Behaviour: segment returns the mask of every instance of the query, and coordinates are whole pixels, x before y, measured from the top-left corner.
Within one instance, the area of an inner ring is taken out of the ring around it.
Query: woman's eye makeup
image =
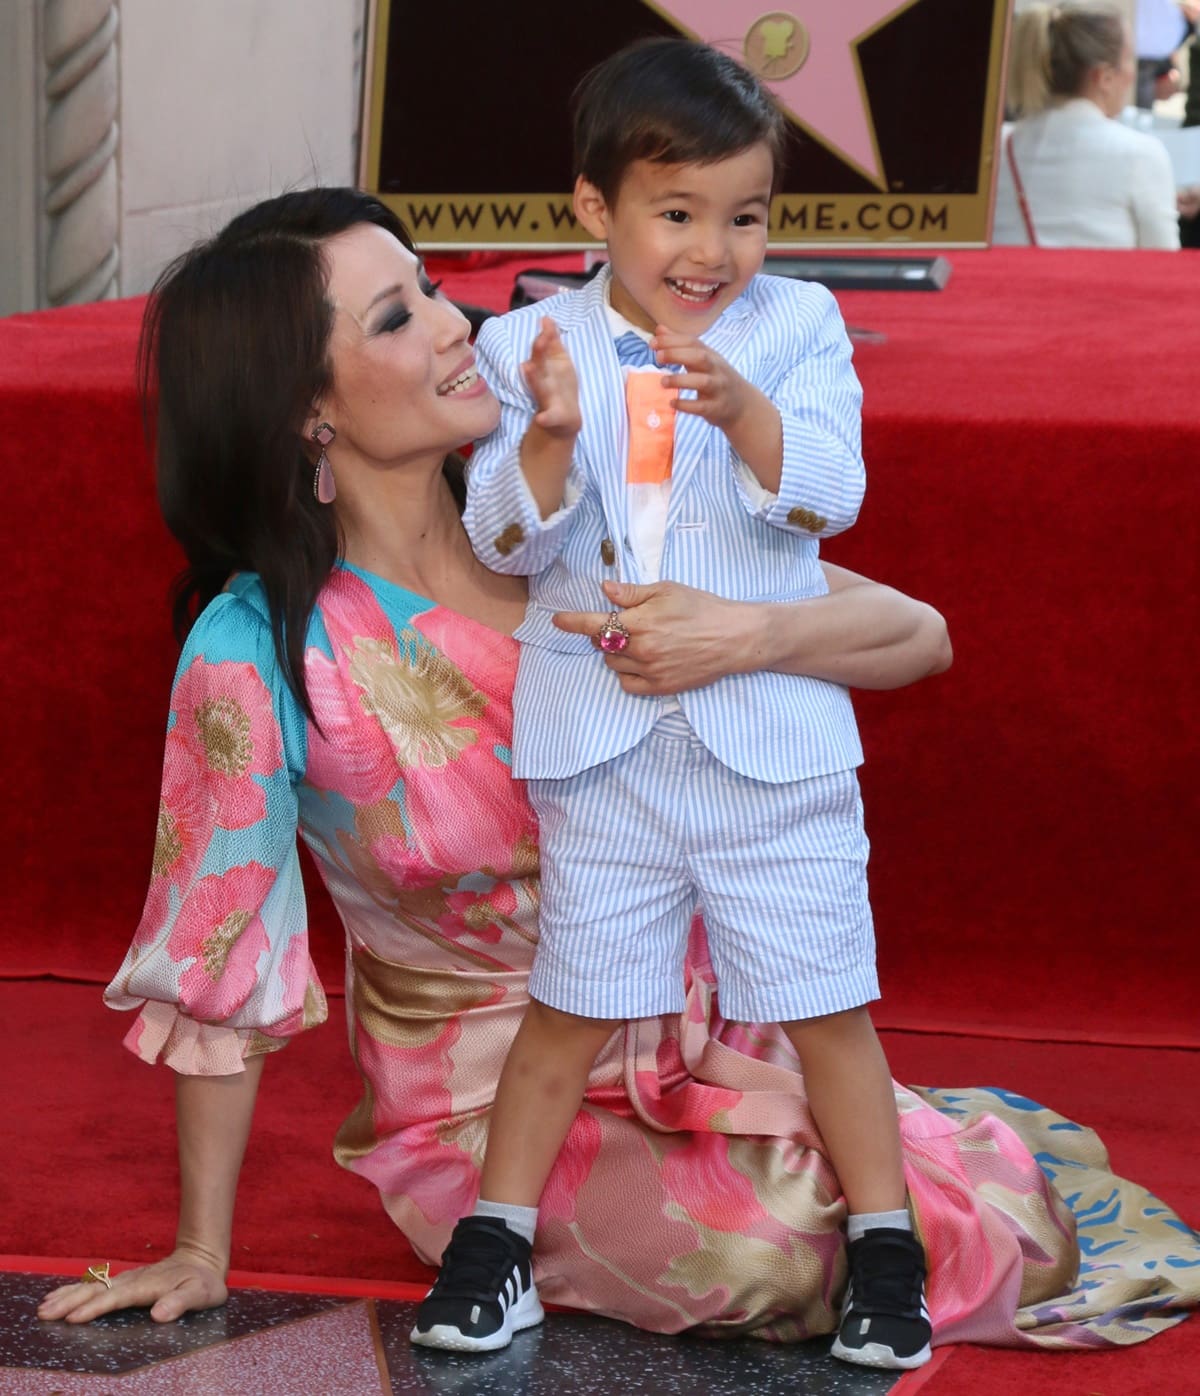
[[[404,327],[412,318],[410,311],[402,305],[398,305],[389,310],[376,326],[375,333],[393,333]]]
[[[412,312],[402,304],[398,304],[385,314],[375,327],[374,333],[393,333],[403,328],[412,318]],[[436,299],[443,284],[441,280],[432,281],[422,273],[418,281],[418,288],[421,294],[431,299]]]

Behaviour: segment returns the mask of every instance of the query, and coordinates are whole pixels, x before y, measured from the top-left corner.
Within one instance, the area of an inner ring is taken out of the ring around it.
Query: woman
[[[1170,159],[1160,142],[1115,120],[1128,102],[1137,70],[1130,27],[1118,9],[1102,0],[1083,0],[1075,4],[1027,6],[1014,19],[1009,63],[1008,105],[1016,124],[1005,128],[1000,152],[993,243],[1009,245],[1177,249],[1179,245],[1175,185]]]
[[[496,1076],[519,1019],[537,930],[535,822],[506,765],[522,584],[484,571],[465,541],[449,447],[493,429],[498,406],[475,372],[464,318],[427,283],[402,226],[373,198],[347,190],[315,190],[259,204],[167,272],[151,302],[142,364],[158,391],[160,502],[190,561],[176,611],[183,623],[199,601],[173,691],[153,875],[142,921],[107,1001],[140,1012],[126,1040],[141,1057],[176,1069],[182,1192],[176,1251],[162,1262],[52,1292],[39,1314],[81,1323],[116,1308],[146,1304],[159,1322],[224,1301],[236,1183],[265,1056],[325,1013],[308,955],[295,830],[307,841],[346,926],[348,1015],[365,1094],[336,1141],[340,1162],[376,1182],[390,1215],[423,1257],[435,1260],[474,1194]],[[699,926],[688,964],[688,1011],[679,1019],[644,1020],[618,1032],[595,1064],[587,1099],[546,1189],[536,1255],[544,1295],[665,1332],[694,1326],[796,1338],[830,1330],[842,1263],[842,1207],[783,1037],[720,1019]],[[1010,1128],[987,1116],[959,1121],[904,1091],[899,1096],[911,1194],[933,1263],[929,1298],[942,1338],[1021,1343],[1042,1323],[1057,1344],[1118,1341],[1112,1289],[1071,1295],[1072,1312],[1041,1302],[1068,1289],[1078,1260],[1071,1214]],[[611,661],[632,689],[657,694],[762,665],[884,688],[944,667],[950,658],[940,618],[924,607],[832,569],[830,597],[765,611],[665,585],[621,591],[631,644]],[[594,634],[605,616],[563,616],[566,627]]]

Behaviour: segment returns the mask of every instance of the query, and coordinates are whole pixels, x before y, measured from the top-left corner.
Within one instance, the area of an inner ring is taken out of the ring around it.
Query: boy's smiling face
[[[774,170],[771,150],[762,142],[712,163],[663,164],[642,159],[632,162],[624,173],[615,200],[609,204],[595,186],[581,176],[575,188],[575,209],[580,222],[595,237],[606,241],[612,269],[612,306],[637,326],[652,332],[659,324],[682,334],[702,335],[740,294],[762,266],[767,244],[769,204]]]

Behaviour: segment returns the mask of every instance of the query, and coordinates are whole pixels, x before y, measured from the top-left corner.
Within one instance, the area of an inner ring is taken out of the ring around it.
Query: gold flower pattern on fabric
[[[183,853],[183,843],[175,818],[163,802],[159,806],[155,843],[152,864],[152,873],[154,877],[162,876],[171,868]]]
[[[396,802],[388,798],[374,804],[356,806],[354,813],[354,826],[363,843],[368,846],[390,836],[404,842],[409,837]]]
[[[441,768],[478,739],[476,728],[451,725],[464,717],[478,718],[484,711],[485,700],[458,668],[441,655],[423,645],[414,631],[401,631],[399,650],[385,641],[356,636],[349,666],[350,676],[357,687],[363,710],[375,718],[388,736],[399,767]]]
[[[695,1249],[669,1257],[658,1281],[667,1293],[681,1289],[695,1301],[715,1292],[732,1291],[727,1317],[703,1324],[699,1331],[709,1335],[732,1336],[741,1333],[762,1332],[766,1290],[797,1296],[796,1312],[773,1315],[772,1336],[785,1341],[802,1341],[835,1327],[825,1280],[826,1271],[821,1256],[805,1236],[793,1235],[785,1248],[760,1237],[709,1228],[679,1202],[667,1201],[663,1215],[695,1232]]]
[[[364,947],[356,947],[353,956],[352,1004],[356,1023],[376,1041],[399,1050],[425,1047],[447,1032],[447,1024],[497,998],[496,987],[489,981],[457,970],[438,971],[387,962]]]
[[[536,879],[540,869],[539,850],[533,835],[525,832],[518,840],[513,848],[511,869],[507,875],[515,879]],[[535,886],[535,898],[537,890]]]
[[[482,1170],[488,1135],[487,1123],[491,1108],[485,1112],[478,1112],[462,1118],[439,1121],[435,1132],[438,1142],[444,1147],[459,1149],[477,1170]]]
[[[397,805],[392,801],[382,801],[375,805],[359,807],[355,812],[355,832],[363,836],[358,839],[347,830],[337,830],[337,849],[326,850],[344,867],[376,906],[391,915],[399,925],[440,948],[481,968],[494,969],[494,957],[444,933],[438,925],[449,912],[449,896],[458,889],[461,875],[451,872],[423,886],[400,886],[393,872],[381,865],[371,850],[371,841],[388,835],[403,839],[408,838]],[[531,943],[537,940],[520,922],[506,916],[496,922]],[[469,909],[462,923],[476,932],[492,922],[492,916],[474,916],[474,925],[468,923]],[[536,883],[526,881],[521,887],[536,887]]]
[[[303,1026],[306,1030],[325,1022],[328,1016],[328,1004],[321,984],[310,977],[306,985],[302,1015]]]
[[[1027,1236],[1041,1236],[1057,1224],[1071,1235],[1075,1234],[1075,1218],[1065,1203],[1056,1208],[1057,1216],[1048,1215],[1044,1197],[1024,1193],[994,1180],[984,1179],[976,1185],[981,1198],[992,1204],[1001,1215],[1010,1218]],[[1078,1268],[1073,1251],[1068,1250],[1056,1257],[1053,1252],[1046,1251],[1044,1265],[1027,1265],[1024,1269],[1018,1303],[1020,1307],[1041,1303],[1067,1293],[1076,1281]],[[1018,1315],[1017,1327],[1023,1326]]]
[[[201,946],[201,957],[205,972],[215,983],[223,975],[230,953],[252,919],[255,912],[249,910],[235,909],[226,916],[205,939]]]
[[[209,768],[224,775],[235,778],[240,777],[249,767],[253,757],[252,725],[250,717],[240,703],[228,696],[210,698],[194,710],[194,718],[202,743]]]
[[[375,1127],[375,1113],[376,1103],[374,1087],[370,1075],[362,1070],[360,1064],[360,1080],[363,1093],[355,1107],[338,1128],[334,1141],[333,1154],[339,1165],[348,1168],[356,1161],[369,1155],[379,1144],[379,1135]]]

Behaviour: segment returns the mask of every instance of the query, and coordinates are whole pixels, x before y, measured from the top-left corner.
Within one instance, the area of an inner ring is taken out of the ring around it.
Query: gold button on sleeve
[[[494,540],[493,546],[500,556],[507,556],[524,541],[524,530],[518,523],[511,523]]]

